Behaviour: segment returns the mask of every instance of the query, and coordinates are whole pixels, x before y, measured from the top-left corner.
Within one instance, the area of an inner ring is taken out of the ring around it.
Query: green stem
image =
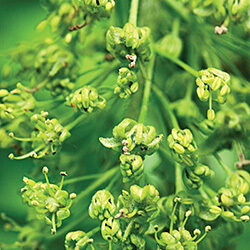
[[[130,13],[129,18],[129,23],[130,23],[136,26],[137,24],[137,17],[139,4],[139,0],[132,0],[131,3]]]
[[[171,234],[173,230],[174,222],[174,218],[178,203],[178,201],[176,201],[176,202],[173,209],[171,216],[170,229],[169,233],[170,231],[170,235]]]
[[[45,238],[46,236],[46,240],[50,241],[51,240],[55,240],[55,239],[60,237],[64,235],[77,225],[80,224],[80,223],[85,221],[88,217],[89,216],[88,213],[86,213],[80,218],[76,218],[78,219],[70,223],[64,227],[55,235],[51,235],[47,236],[46,234]]]
[[[100,227],[99,226],[95,228],[90,231],[86,234],[88,237],[91,237],[99,231],[100,231]]]
[[[134,222],[134,218],[133,220],[131,220],[126,228],[125,233],[124,231],[124,235],[122,241],[125,242],[131,231],[133,227]]]
[[[119,167],[115,167],[102,174],[102,177],[98,179],[94,182],[86,189],[79,194],[74,201],[74,205],[75,205],[81,200],[98,187],[105,182],[115,174],[116,174],[117,171],[118,173]]]
[[[161,102],[167,114],[167,115],[170,119],[171,123],[171,127],[174,128],[179,128],[179,125],[177,120],[170,107],[170,105],[166,95],[164,95],[164,94],[158,87],[154,85],[152,88],[155,93]]]
[[[152,80],[153,70],[154,68],[155,56],[153,55],[149,63],[148,68],[148,76],[145,80],[145,84],[144,91],[143,99],[141,108],[138,120],[139,123],[144,123],[146,116],[148,108],[149,99],[151,90]],[[139,62],[142,73],[144,68],[141,62]]]
[[[86,114],[83,114],[81,115],[72,122],[66,126],[64,127],[69,131],[79,124],[85,117],[86,119]]]
[[[215,191],[205,184],[204,184],[202,188],[206,190],[204,191],[209,195],[210,195],[211,198],[213,198],[217,196],[217,193]]]
[[[173,23],[173,25],[172,32],[174,36],[175,34],[176,38],[179,34],[180,25],[180,21],[179,18],[176,18]]]
[[[175,11],[186,21],[189,21],[190,17],[190,14],[189,13],[183,5],[182,3],[175,0],[165,0],[165,3],[171,7]]]
[[[53,229],[52,233],[55,234],[56,234],[56,226],[55,217],[55,213],[53,213],[52,216],[52,227],[53,227],[52,231]]]
[[[162,145],[159,149],[159,150],[167,159],[168,160],[172,162],[173,163],[175,163],[172,156],[167,150],[168,149],[165,149]]]
[[[218,162],[222,167],[226,173],[230,176],[234,173],[233,172],[222,160],[218,153],[214,153],[214,156]]]
[[[112,250],[112,242],[113,241],[109,240],[109,250]]]
[[[173,128],[179,128],[179,125],[177,120],[170,107],[170,106],[169,102],[167,98],[164,94],[158,87],[154,85],[153,88],[153,90],[162,103],[167,115],[170,119],[172,129]],[[180,191],[185,189],[182,179],[182,171],[181,166],[177,163],[176,162],[175,169],[175,174],[176,180],[175,178],[176,186],[176,193],[178,193]],[[168,154],[165,155],[168,157]],[[163,150],[162,152],[164,153]]]
[[[155,52],[161,56],[162,56],[168,59],[182,68],[189,73],[196,77],[200,76],[198,71],[194,69],[190,66],[179,59],[173,56],[168,53],[164,52],[162,52],[159,48],[155,47]]]
[[[177,193],[181,191],[185,190],[182,179],[182,170],[181,166],[177,163],[176,162],[175,169],[175,177],[176,193]]]
[[[236,149],[237,153],[240,161],[241,163],[245,161],[245,157],[243,152],[239,141],[237,140],[235,141]]]
[[[65,181],[64,180],[64,185],[72,184],[75,183],[87,180],[95,179],[100,177],[103,175],[101,174],[95,174],[91,175],[87,175],[74,178],[69,179]]]
[[[40,83],[35,87],[31,89],[24,87],[23,89],[25,92],[33,94],[34,93],[38,91],[45,86],[46,86],[47,82],[48,84],[49,79],[46,79]]]
[[[193,83],[191,82],[189,82],[186,92],[184,99],[189,100],[193,99],[192,98],[193,88]]]
[[[22,227],[17,224],[12,218],[8,217],[5,213],[1,213],[0,215],[0,219],[1,218],[5,221],[9,222],[13,227],[14,225],[14,230],[19,231],[23,230],[22,229]]]

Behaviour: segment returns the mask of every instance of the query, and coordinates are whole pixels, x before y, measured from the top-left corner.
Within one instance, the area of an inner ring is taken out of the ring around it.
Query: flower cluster
[[[19,138],[14,136],[14,133],[10,133],[9,136],[17,140],[23,141],[32,142],[32,151],[26,154],[16,157],[12,154],[8,155],[10,159],[24,159],[30,157],[37,158],[41,158],[50,153],[54,155],[56,152],[60,150],[62,142],[67,139],[70,135],[67,129],[62,126],[56,119],[46,119],[49,113],[45,112],[41,112],[41,114],[36,114],[31,117],[31,121],[34,125],[34,130],[31,134],[31,138]]]
[[[152,126],[146,126],[141,123],[138,123],[132,119],[126,118],[118,125],[113,129],[113,138],[99,138],[100,141],[105,147],[110,148],[119,152],[127,155],[134,154],[144,157],[144,156],[153,154],[159,147],[159,144],[163,137],[162,134],[158,136],[156,134],[156,129]]]
[[[125,183],[139,180],[142,177],[144,169],[144,165],[142,157],[138,155],[130,155],[122,154],[120,157],[120,167],[121,173],[123,177],[123,182]]]
[[[227,0],[223,0],[219,2],[215,0],[210,0],[212,1],[205,2],[201,0],[193,0],[189,1],[185,0],[180,0],[184,3],[189,5],[193,12],[195,14],[202,17],[212,17],[219,22],[225,21],[227,24],[230,20],[237,23],[241,23],[246,21],[248,17],[247,11],[249,8],[249,2],[247,1],[237,1],[232,0],[228,1]]]
[[[79,69],[76,57],[67,47],[60,43],[54,40],[48,37],[42,41],[38,42],[34,42],[31,44],[26,43],[19,46],[18,50],[14,51],[11,58],[13,66],[17,64],[19,69],[17,73],[20,80],[25,81],[30,81],[30,86],[36,84],[34,88],[26,91],[32,93],[36,92],[36,91],[45,86],[51,93],[53,95],[67,95],[73,88],[76,77]]]
[[[138,221],[139,222],[143,224],[144,223],[150,221],[153,217],[158,211],[158,207],[157,203],[159,199],[160,199],[158,190],[152,185],[147,185],[142,188],[136,185],[132,185],[130,188],[130,193],[126,191],[123,190],[122,195],[119,196],[119,200],[120,204],[118,205],[121,209],[120,210],[121,216],[127,217],[130,218],[137,217]]]
[[[114,90],[114,93],[119,95],[120,98],[127,98],[136,92],[137,92],[138,88],[138,86],[137,77],[135,73],[127,68],[124,67],[119,69],[119,75],[117,81],[117,85]]]
[[[227,96],[230,92],[230,75],[214,68],[209,68],[206,70],[202,70],[199,72],[199,76],[196,80],[196,83],[198,87],[197,89],[197,93],[200,100],[205,101],[209,100],[209,108],[207,114],[207,118],[210,120],[214,120],[215,116],[215,112],[212,108],[212,100],[214,100],[220,103],[224,103],[226,101],[227,97]]]
[[[22,115],[27,112],[32,111],[35,107],[35,100],[33,96],[29,93],[25,92],[21,83],[17,83],[17,88],[9,92],[8,90],[4,89],[0,89],[0,101],[1,99],[0,106],[0,112],[1,122],[7,119],[7,120],[16,118]]]
[[[111,13],[111,11],[115,6],[115,0],[99,0],[95,1],[89,0],[80,0],[81,4],[80,4],[88,15],[94,16],[97,19],[107,17],[109,17]]]
[[[181,163],[185,166],[185,170],[183,172],[183,180],[186,186],[193,188],[199,188],[202,182],[202,178],[206,177],[210,177],[214,175],[213,171],[206,166],[200,163],[198,158],[197,147],[192,134],[190,130],[186,129],[182,130],[174,128],[171,133],[168,137],[168,141],[172,154],[177,162]]]
[[[189,231],[184,229],[184,225],[181,225],[179,229],[180,230],[172,230],[172,232],[162,232],[159,239],[157,234],[157,232],[155,237],[159,247],[159,249],[164,249],[168,250],[173,249],[181,249],[185,250],[194,249],[198,249],[197,246],[200,241],[204,238],[211,229],[211,227],[206,225],[205,232],[197,241],[197,237],[202,233],[199,229],[195,229],[193,233],[195,235],[193,236],[191,235]]]
[[[66,104],[72,106],[75,111],[80,111],[84,113],[90,113],[98,109],[103,109],[106,105],[106,101],[102,96],[98,95],[97,90],[94,88],[90,86],[83,86],[85,87],[79,89],[73,93],[68,96]]]
[[[81,231],[73,231],[75,232],[70,232],[66,235],[65,240],[65,248],[68,250],[73,250],[77,249],[78,250],[86,248],[88,245],[93,243],[93,239],[89,238],[87,234],[85,232]]]
[[[145,245],[145,241],[143,240],[141,227],[143,227],[145,231],[149,225],[149,222],[158,211],[157,203],[159,199],[159,192],[151,185],[147,185],[142,188],[136,185],[130,186],[130,193],[124,190],[120,196],[119,195],[117,206],[114,202],[114,199],[112,195],[109,191],[105,190],[98,191],[93,197],[89,209],[89,213],[90,217],[99,219],[101,222],[101,233],[103,238],[111,243],[121,243],[125,249],[131,249],[131,247],[138,247],[138,249],[144,249]]]
[[[127,59],[130,61],[130,68],[135,68],[136,60],[140,59],[139,60],[143,61],[141,62],[148,61],[151,54],[150,41],[150,31],[148,27],[139,28],[130,23],[126,23],[123,29],[121,28],[111,26],[107,33],[106,37],[107,43],[107,50],[116,57],[123,62]]]
[[[143,168],[144,170],[143,160],[146,155],[151,155],[159,148],[159,144],[163,137],[162,134],[158,136],[156,134],[156,129],[152,126],[145,126],[141,123],[137,123],[137,122],[129,118],[125,119],[118,125],[113,129],[113,138],[99,138],[100,141],[105,147],[110,148],[119,152],[122,154],[120,158],[121,163],[120,167],[124,182],[128,182],[132,181],[137,180],[143,175]]]
[[[26,185],[25,187],[21,189],[22,197],[24,201],[29,206],[35,208],[38,218],[45,220],[47,224],[52,225],[51,233],[54,234],[56,233],[56,228],[61,227],[62,221],[70,216],[69,208],[71,207],[72,201],[76,196],[75,192],[69,195],[67,191],[63,190],[62,189],[64,177],[68,175],[64,172],[61,172],[62,178],[61,183],[59,187],[54,184],[50,184],[47,176],[48,168],[44,167],[42,171],[46,179],[46,183],[36,182],[26,177],[23,178],[23,180]]]
[[[43,0],[44,4],[48,10],[49,14],[46,19],[41,22],[37,27],[38,30],[41,31],[47,26],[51,27],[52,32],[57,33],[62,36],[63,36],[65,41],[69,44],[72,40],[76,41],[80,38],[81,39],[82,32],[73,34],[69,32],[75,30],[79,30],[85,26],[93,20],[110,17],[111,12],[115,5],[115,0],[104,0],[99,1],[85,0],[76,1],[68,0],[64,1],[60,0],[59,1],[47,0]]]
[[[210,212],[218,216],[222,216],[225,220],[234,221],[248,221],[250,217],[246,214],[248,214],[250,210],[249,202],[246,201],[246,197],[249,193],[250,183],[250,177],[249,173],[243,170],[239,170],[236,172],[231,174],[227,181],[226,186],[219,189],[218,194],[216,198],[216,203],[210,207]]]
[[[190,130],[186,129],[182,130],[174,128],[175,129],[172,129],[171,133],[168,137],[169,146],[172,150],[173,154],[175,158],[178,162],[183,163],[189,166],[192,166],[196,164],[198,159],[197,148],[195,141],[193,140],[193,136]]]

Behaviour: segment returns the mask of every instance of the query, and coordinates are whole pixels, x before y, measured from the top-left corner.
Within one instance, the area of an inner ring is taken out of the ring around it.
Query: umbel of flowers
[[[38,219],[45,220],[47,224],[52,226],[51,233],[54,234],[56,233],[56,229],[62,225],[62,221],[70,216],[70,208],[72,204],[72,201],[76,196],[75,192],[70,194],[68,192],[62,189],[64,178],[67,175],[65,171],[60,173],[62,177],[61,181],[60,186],[54,184],[50,184],[48,177],[47,178],[48,169],[47,167],[43,167],[42,171],[45,177],[46,181],[45,183],[41,182],[36,182],[26,177],[23,178],[23,181],[26,185],[21,190],[23,201],[29,206],[34,208],[36,212]]]

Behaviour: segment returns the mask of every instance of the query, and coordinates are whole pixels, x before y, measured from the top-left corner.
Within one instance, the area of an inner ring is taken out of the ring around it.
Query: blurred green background
[[[0,67],[2,66],[8,56],[10,49],[15,47],[19,42],[29,40],[36,36],[35,27],[46,15],[45,11],[40,5],[39,0],[0,0]],[[7,157],[11,150],[0,150],[0,166],[1,170],[0,175],[0,211],[15,219],[18,223],[22,224],[25,222],[26,212],[26,208],[22,203],[21,198],[18,192],[23,185],[22,180],[23,176],[30,172],[34,166],[33,165],[31,160],[17,161],[11,161]],[[238,241],[238,250],[245,250],[249,249],[249,242],[250,228],[248,223],[245,228],[244,234],[234,240]],[[7,232],[3,230],[3,222],[0,220],[0,238],[1,242],[8,243],[14,242],[17,235],[12,232]],[[229,152],[223,152],[228,164],[232,164],[235,160],[236,156]]]

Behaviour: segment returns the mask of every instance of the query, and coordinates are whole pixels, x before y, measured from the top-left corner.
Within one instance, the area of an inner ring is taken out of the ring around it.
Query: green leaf
[[[219,214],[214,214],[212,213],[208,210],[202,210],[201,212],[200,210],[199,217],[207,221],[213,221],[219,217],[221,215]]]
[[[106,138],[100,137],[99,140],[105,147],[110,148],[116,148],[120,146],[122,144],[114,138]]]

